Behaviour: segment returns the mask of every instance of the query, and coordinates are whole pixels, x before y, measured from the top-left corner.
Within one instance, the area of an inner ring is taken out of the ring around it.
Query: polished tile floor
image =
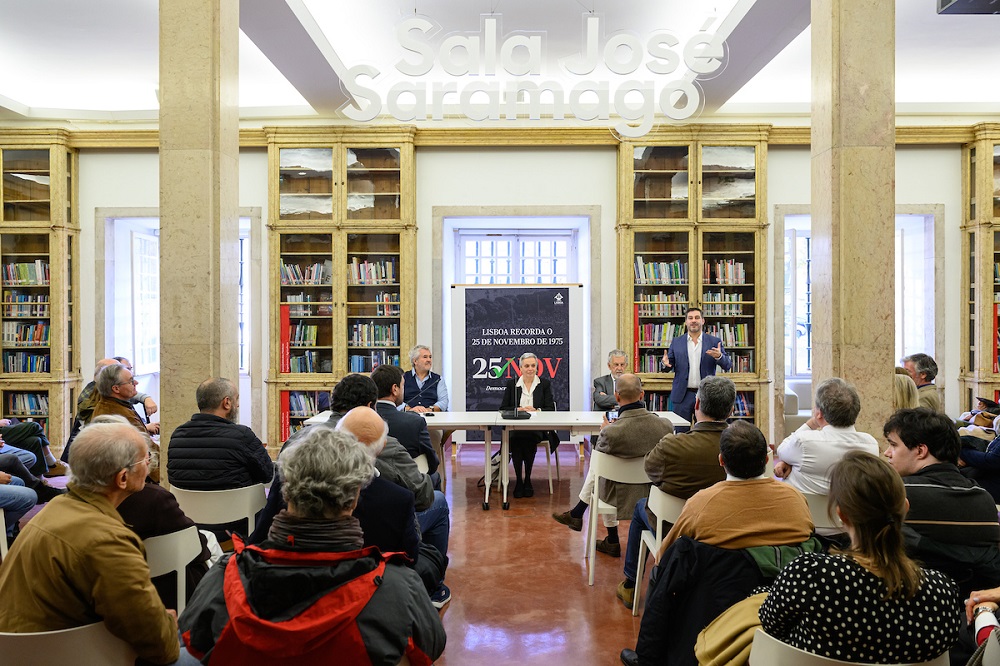
[[[575,504],[587,469],[568,444],[560,449],[561,480],[554,482],[553,495],[548,492],[544,451],[539,450],[532,477],[535,496],[529,499],[512,499],[509,511],[502,511],[498,491],[492,491],[489,511],[482,511],[483,490],[476,485],[483,472],[483,448],[464,447],[456,460],[448,460],[447,494],[451,508],[452,527],[447,580],[454,598],[442,615],[448,638],[446,652],[437,663],[452,666],[471,664],[536,664],[611,665],[620,663],[618,656],[622,647],[634,647],[640,623],[615,597],[615,588],[622,579],[622,559],[597,554],[595,586],[589,587],[583,549],[584,535],[555,522],[550,514],[565,511]],[[623,520],[619,527],[623,549],[629,523]],[[601,524],[597,535],[602,538],[607,534]]]

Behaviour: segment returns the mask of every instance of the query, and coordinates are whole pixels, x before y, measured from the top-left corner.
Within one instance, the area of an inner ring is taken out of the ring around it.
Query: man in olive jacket
[[[141,540],[123,521],[115,508],[128,496],[143,489],[149,466],[149,451],[144,436],[125,424],[96,424],[80,432],[70,457],[73,475],[68,494],[55,498],[24,528],[0,568],[0,631],[19,633],[51,631],[79,627],[103,620],[111,633],[131,645],[138,656],[155,664],[171,664],[180,657],[176,612],[165,608],[152,583]]]

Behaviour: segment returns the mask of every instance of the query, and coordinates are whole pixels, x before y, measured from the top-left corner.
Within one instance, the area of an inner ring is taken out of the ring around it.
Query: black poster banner
[[[530,352],[538,357],[538,375],[550,380],[557,410],[569,411],[570,395],[570,327],[569,287],[529,285],[525,286],[494,286],[466,289],[466,411],[486,411],[499,409],[506,383],[520,377],[519,359],[523,353]]]

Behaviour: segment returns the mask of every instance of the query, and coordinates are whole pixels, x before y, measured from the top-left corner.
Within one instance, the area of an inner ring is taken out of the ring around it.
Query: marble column
[[[161,0],[159,9],[160,31],[160,269],[161,447],[165,453],[170,432],[196,412],[195,389],[208,377],[223,376],[238,382],[238,331],[237,318],[239,260],[238,172],[239,143],[238,70],[239,0]]]
[[[814,389],[824,379],[836,375],[856,385],[861,396],[862,410],[856,427],[881,439],[882,425],[891,412],[894,357],[894,246],[895,174],[894,3],[881,0],[812,0],[812,113],[811,160],[813,357],[812,372]]]

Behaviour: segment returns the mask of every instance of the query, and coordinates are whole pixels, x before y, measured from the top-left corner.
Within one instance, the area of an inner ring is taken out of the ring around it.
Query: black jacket
[[[539,385],[532,393],[533,407],[545,411],[556,411],[556,406],[554,400],[550,380],[540,377],[535,377]],[[517,379],[509,379],[505,387],[500,410],[516,410],[520,406],[521,388],[517,386]]]
[[[211,414],[198,414],[192,416],[191,420],[177,427],[170,438],[167,468],[169,482],[183,489],[194,490],[221,490],[238,488],[271,481],[273,474],[273,464],[266,449],[250,428]]]
[[[673,666],[697,666],[694,648],[699,632],[731,605],[747,597],[754,588],[774,579],[765,579],[757,566],[744,550],[728,550],[700,543],[687,537],[680,537],[666,552],[652,574],[636,647],[641,666],[669,664]]]

